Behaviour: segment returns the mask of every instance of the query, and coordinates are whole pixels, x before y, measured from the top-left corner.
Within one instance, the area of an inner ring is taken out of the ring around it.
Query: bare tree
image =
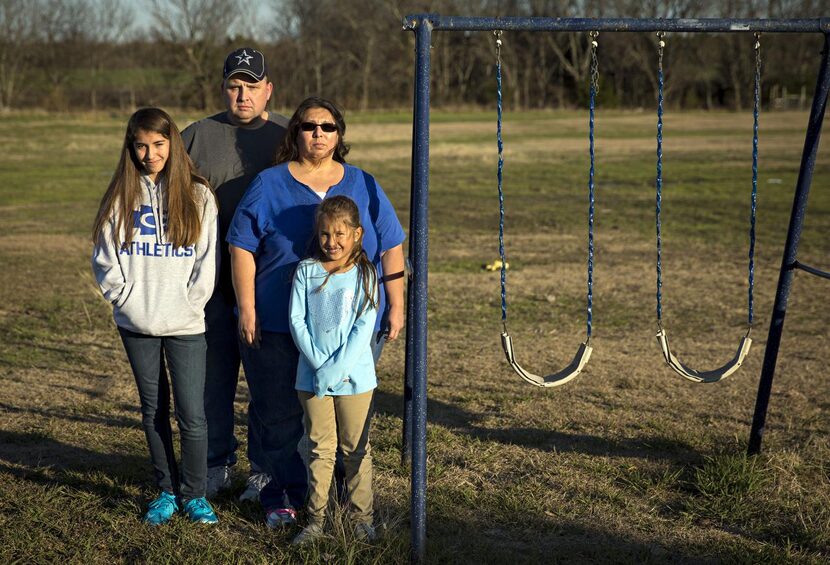
[[[26,0],[0,0],[0,110],[6,111],[12,107],[17,97],[21,92],[21,87],[31,78],[33,65],[31,63],[34,39],[35,5]]]
[[[121,0],[93,0],[87,23],[86,36],[86,61],[89,72],[89,103],[92,110],[96,110],[98,106],[98,93],[100,78],[103,74],[108,63],[111,59],[111,46],[129,35],[132,28],[133,16],[132,6],[126,4]]]
[[[40,0],[35,2],[37,23],[35,29],[39,43],[38,56],[38,67],[45,76],[48,88],[47,106],[56,109],[67,109],[69,104],[65,87],[77,63],[83,59],[87,28],[93,13],[93,6],[89,0]]]
[[[239,4],[230,0],[150,0],[154,11],[154,31],[157,38],[168,41],[171,46],[170,56],[179,62],[190,73],[191,85],[195,90],[196,102],[200,109],[204,110],[211,106],[218,91],[217,69],[221,63],[227,47],[228,40],[233,34],[240,15]]]

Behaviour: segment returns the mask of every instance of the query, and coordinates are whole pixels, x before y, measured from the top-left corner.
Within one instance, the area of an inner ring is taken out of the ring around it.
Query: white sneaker
[[[222,490],[229,488],[231,484],[231,477],[230,468],[227,466],[220,466],[209,468],[207,473],[206,498],[210,498],[214,497]]]
[[[239,497],[240,502],[250,501],[251,502],[258,502],[260,497],[261,490],[269,483],[271,479],[270,475],[264,472],[257,472],[252,470],[247,480],[246,488]]]

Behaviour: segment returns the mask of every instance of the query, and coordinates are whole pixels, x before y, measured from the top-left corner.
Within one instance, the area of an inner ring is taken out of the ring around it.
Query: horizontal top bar
[[[418,14],[406,16],[403,20],[404,29],[413,31],[426,19],[435,31],[489,31],[493,30],[516,31],[571,31],[642,32],[733,32],[737,31],[752,32],[790,33],[802,32],[823,33],[830,33],[830,18],[796,19],[717,19],[713,18],[687,19],[589,18],[508,17],[480,17],[442,16],[438,14]]]

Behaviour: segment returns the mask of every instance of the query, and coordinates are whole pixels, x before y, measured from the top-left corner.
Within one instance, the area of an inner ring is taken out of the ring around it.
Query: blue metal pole
[[[415,334],[414,329],[414,301],[413,296],[414,290],[411,264],[407,258],[407,271],[409,275],[407,281],[406,337],[405,358],[405,369],[403,387],[403,417],[402,434],[401,465],[406,466],[411,463],[412,455],[412,404],[413,382],[412,352],[414,347]],[[412,135],[412,150],[411,163],[416,163],[416,143],[417,123],[414,118],[417,114],[418,103],[418,91],[414,91]],[[416,193],[415,189],[416,175],[414,165],[411,172],[410,201],[410,234],[413,227],[413,218],[412,211],[416,208],[415,199]],[[412,259],[416,255],[415,246],[415,238],[410,235],[408,247],[408,258]],[[417,66],[415,80],[417,81]]]
[[[412,450],[411,485],[411,562],[424,563],[426,547],[426,475],[427,371],[428,208],[429,170],[430,68],[432,25],[428,16],[422,16],[415,25],[416,45],[415,106],[413,148],[413,189],[410,228],[412,275],[409,299],[412,305],[409,309],[413,338],[407,340],[407,353],[412,369]]]
[[[812,178],[830,86],[830,36],[825,34],[821,63],[812,105],[786,241],[762,368],[749,442],[748,454],[756,454],[760,452],[769,400],[782,334],[788,299],[797,265],[797,254]]]

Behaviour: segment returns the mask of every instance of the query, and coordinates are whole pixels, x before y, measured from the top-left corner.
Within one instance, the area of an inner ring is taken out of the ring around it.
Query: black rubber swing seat
[[[673,370],[683,377],[691,381],[699,383],[715,383],[727,377],[739,369],[748,353],[752,343],[749,330],[741,340],[736,353],[734,357],[724,365],[716,369],[708,371],[699,371],[691,368],[679,361],[671,351],[669,345],[669,341],[665,329],[661,328],[656,336],[662,350],[665,361]]]
[[[588,362],[593,348],[586,343],[581,343],[573,359],[570,364],[559,372],[545,376],[539,376],[527,371],[516,362],[513,347],[512,337],[505,331],[501,335],[502,344],[507,360],[515,372],[523,379],[530,384],[541,387],[553,387],[562,385],[568,382],[577,376]]]

